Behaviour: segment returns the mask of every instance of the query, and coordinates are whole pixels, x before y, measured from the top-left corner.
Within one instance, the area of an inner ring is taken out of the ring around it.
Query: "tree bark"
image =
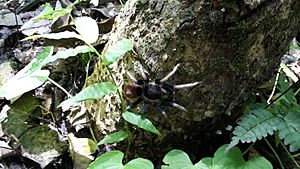
[[[190,146],[194,144],[200,145],[208,144],[203,137],[204,132],[211,133],[225,125],[224,117],[230,114],[234,115],[238,112],[232,112],[233,108],[246,100],[253,90],[270,78],[278,67],[281,57],[287,49],[289,43],[299,30],[300,16],[300,0],[285,0],[281,1],[269,0],[196,0],[129,0],[123,8],[116,20],[108,45],[112,44],[124,37],[131,39],[135,47],[134,51],[112,66],[113,71],[120,89],[130,81],[125,72],[130,68],[141,66],[148,72],[151,79],[161,78],[169,72],[178,63],[182,64],[170,81],[175,84],[181,84],[199,81],[202,85],[190,90],[178,91],[175,98],[176,102],[188,109],[188,113],[182,112],[174,108],[165,109],[168,118],[164,118],[161,114],[151,111],[144,114],[161,131],[162,135],[158,137],[148,133],[144,133],[139,130],[134,131],[130,152],[135,153],[143,157],[155,157],[159,155],[163,156],[167,151],[179,145]],[[101,100],[87,103],[88,109],[92,111],[102,135],[117,129],[120,120],[119,101],[118,96],[114,95]],[[109,80],[107,72],[103,69],[103,64],[99,62],[95,71],[89,79],[89,83]]]

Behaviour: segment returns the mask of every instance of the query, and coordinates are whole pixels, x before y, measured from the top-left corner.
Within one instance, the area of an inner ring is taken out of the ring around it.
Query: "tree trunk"
[[[233,117],[238,112],[232,112],[233,108],[246,100],[251,92],[265,81],[271,78],[279,64],[281,57],[287,49],[288,44],[296,34],[299,28],[300,18],[300,0],[269,1],[263,0],[180,0],[129,0],[126,4],[117,18],[108,44],[112,44],[124,37],[131,39],[135,48],[133,53],[129,54],[112,67],[120,90],[130,81],[125,72],[130,68],[136,68],[139,64],[148,72],[151,79],[161,78],[173,69],[178,62],[182,65],[170,81],[175,84],[180,84],[198,81],[202,84],[190,90],[177,91],[175,101],[190,111],[186,113],[170,107],[165,110],[168,118],[164,118],[161,114],[151,110],[143,115],[153,122],[163,136],[158,136],[139,130],[132,132],[133,141],[130,152],[146,158],[156,157],[158,155],[163,156],[167,151],[180,145],[178,148],[191,147],[190,151],[198,151],[192,148],[209,143],[203,139],[204,132],[211,133],[218,129],[226,124],[225,117],[231,113]],[[119,98],[114,95],[101,100],[87,104],[92,112],[102,134],[115,130],[120,122]],[[98,63],[93,75],[89,79],[89,83],[109,80],[107,73],[103,67],[103,63]]]

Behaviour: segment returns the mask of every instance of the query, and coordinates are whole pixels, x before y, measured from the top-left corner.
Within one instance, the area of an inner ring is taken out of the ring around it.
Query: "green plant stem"
[[[264,136],[264,139],[267,144],[272,151],[275,155],[278,160],[279,163],[282,169],[284,169],[284,167],[281,160],[276,152],[266,138]]]
[[[298,168],[300,168],[300,166],[290,153],[287,149],[285,145],[280,141],[280,143],[283,147],[287,153],[288,155],[295,164],[297,167]]]
[[[56,124],[55,115],[54,117],[53,113],[42,106],[40,105],[38,105],[38,107],[50,114],[50,115],[52,119],[54,124]]]
[[[97,142],[97,140],[94,134],[92,127],[89,125],[89,129],[91,134],[94,141]]]
[[[89,60],[87,63],[86,68],[85,81],[83,88],[85,88],[87,84],[88,75],[89,71],[90,59]],[[89,52],[89,57],[91,57],[90,54]]]
[[[254,141],[242,154],[243,156],[249,151],[251,147],[254,147],[252,146],[256,143]]]
[[[132,135],[130,131],[128,126],[128,122],[125,121],[125,128],[128,133],[128,135],[127,140],[128,144],[125,155],[125,158],[128,162],[128,155],[130,151],[131,144],[132,140]]]
[[[99,58],[101,62],[103,62],[105,66],[108,71],[109,75],[111,78],[113,82],[113,83],[117,85],[116,81],[111,71],[111,70],[108,65],[104,63],[102,58],[100,57],[102,57],[100,53],[91,45],[87,43],[86,43],[96,54]],[[119,89],[117,89],[117,93],[119,97],[121,104],[120,103],[121,109],[122,114],[125,110],[124,107],[124,101],[123,101],[121,93]]]
[[[72,96],[69,92],[65,90],[62,86],[57,83],[50,78],[48,76],[47,80],[54,84],[56,86],[64,92],[67,96],[71,98]]]
[[[300,153],[298,153],[291,156],[294,158],[300,156]]]
[[[91,45],[87,43],[86,43],[96,54],[100,60],[102,62],[103,62],[113,82],[113,83],[117,85],[116,81],[111,71],[111,70],[107,64],[105,64],[100,53]],[[132,136],[128,126],[128,124],[129,123],[125,122],[125,128],[126,130],[129,134],[127,139],[128,141],[128,145],[126,150],[125,159],[128,160],[128,156],[130,149],[132,140],[131,136]],[[120,99],[121,113],[124,113],[126,111],[124,101],[121,93],[119,89],[117,87],[117,93]]]

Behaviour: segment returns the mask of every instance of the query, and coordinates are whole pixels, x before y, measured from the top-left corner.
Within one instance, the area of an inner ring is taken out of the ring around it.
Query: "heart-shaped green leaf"
[[[163,166],[163,169],[181,169],[191,167],[193,167],[193,164],[190,159],[188,155],[184,152],[180,150],[176,150],[176,149],[171,151],[166,154],[163,160],[164,163],[170,165],[168,166]]]
[[[107,152],[99,157],[93,162],[90,165],[88,169],[123,169],[123,166],[122,161],[124,154],[120,151],[117,150],[113,151]]]
[[[154,167],[151,161],[150,161],[146,159],[141,158],[137,158],[137,159],[132,160],[125,165],[124,164],[124,169],[153,169]]]
[[[213,158],[209,157],[204,158],[194,165],[193,164],[190,159],[186,153],[180,150],[172,150],[164,156],[163,162],[168,165],[166,165],[162,166],[162,169],[255,169],[272,169],[272,167],[271,163],[264,158],[262,157],[256,157],[246,162],[245,161],[242,156],[242,154],[239,148],[235,147],[234,147],[227,152],[225,150],[227,146],[226,144],[222,146],[215,152],[215,153]]]
[[[93,162],[90,165],[88,169],[154,169],[154,167],[151,161],[147,160],[148,159],[139,158],[132,160],[126,164],[124,166],[122,163],[122,159],[124,155],[121,151],[115,150],[116,151],[111,151],[107,152],[99,157]]]

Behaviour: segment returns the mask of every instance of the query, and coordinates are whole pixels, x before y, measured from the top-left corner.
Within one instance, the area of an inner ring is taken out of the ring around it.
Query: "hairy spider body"
[[[200,83],[198,82],[191,83],[179,85],[173,85],[172,83],[166,82],[171,76],[175,73],[179,66],[179,64],[177,64],[174,68],[172,72],[170,72],[167,76],[162,79],[157,79],[153,82],[150,82],[150,81],[142,70],[140,70],[140,72],[143,78],[144,79],[140,80],[135,79],[128,71],[128,75],[130,78],[134,83],[128,85],[125,90],[125,96],[128,98],[133,99],[137,99],[134,103],[130,104],[130,106],[126,109],[134,109],[139,103],[144,102],[142,109],[142,111],[146,111],[146,110],[148,106],[152,106],[156,111],[160,112],[165,116],[166,116],[165,111],[164,113],[163,108],[167,106],[171,106],[181,110],[183,111],[187,111],[184,107],[174,102],[174,97],[177,89],[190,88],[197,86]]]

